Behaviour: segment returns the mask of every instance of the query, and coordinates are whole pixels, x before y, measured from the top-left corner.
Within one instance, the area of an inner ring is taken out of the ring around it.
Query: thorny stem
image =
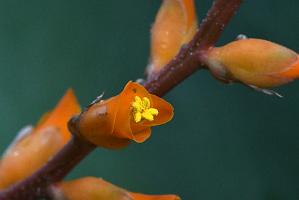
[[[209,11],[206,17],[202,22],[197,32],[191,42],[183,47],[181,49],[177,56],[158,73],[150,76],[145,84],[146,89],[151,93],[162,96],[189,76],[199,69],[204,66],[203,58],[206,51],[216,43],[222,32],[232,17],[238,9],[243,0],[215,0],[212,7]],[[51,199],[51,193],[49,188],[52,184],[61,180],[86,156],[96,147],[85,140],[74,135],[72,139],[66,144],[64,148],[60,151],[47,163],[39,170],[29,177],[18,183],[0,192],[0,200],[33,200],[41,198]],[[72,130],[73,135],[77,130]]]

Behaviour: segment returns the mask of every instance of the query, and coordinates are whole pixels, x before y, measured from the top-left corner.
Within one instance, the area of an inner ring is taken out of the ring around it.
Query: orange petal
[[[149,75],[154,72],[160,71],[162,67],[166,65],[179,51],[182,45],[189,42],[192,38],[196,31],[197,24],[194,6],[194,0],[164,0],[158,12],[155,22],[151,31],[151,62],[149,66],[148,71]]]
[[[150,98],[150,94],[148,92],[144,87],[137,83],[131,81],[127,83],[127,84],[119,96],[119,103],[121,104],[116,117],[116,122],[115,126],[114,135],[118,137],[125,138],[133,139],[134,137],[131,127],[132,116],[132,112],[131,107],[132,107],[132,103],[134,100],[135,96],[143,97],[147,97]]]
[[[174,195],[148,195],[136,193],[130,193],[134,200],[180,200],[180,198],[178,196]]]
[[[52,126],[54,126],[58,128],[62,134],[65,142],[67,142],[71,136],[68,130],[67,125],[68,120],[73,116],[79,113],[80,113],[80,106],[76,98],[72,89],[68,89],[64,96],[62,98],[54,109],[54,110],[47,114],[43,118],[37,126],[35,130],[39,130],[45,127]]]
[[[86,139],[95,144],[99,146],[107,148],[114,149],[120,148],[128,145],[129,141],[127,138],[123,138],[117,137],[112,134],[114,130],[116,116],[120,105],[119,100],[119,96],[115,96],[107,100],[94,104],[81,114],[80,119],[79,126],[80,132]]]
[[[159,112],[160,113],[156,116],[155,117],[153,121],[148,121],[144,122],[144,125],[153,126],[160,125],[164,124],[168,122],[173,118],[174,112],[172,105],[163,99],[155,95],[151,95],[152,103],[153,101],[152,106],[158,110]]]
[[[133,140],[138,143],[142,143],[148,139],[151,135],[151,128],[147,127],[138,126],[142,129],[140,131],[136,131],[136,128],[134,131],[134,136]]]
[[[39,168],[51,158],[64,144],[62,136],[57,128],[52,126],[47,127],[39,130],[33,134],[32,133],[25,136],[19,140],[9,148],[2,158],[0,165],[0,188],[4,188],[31,175],[35,171]]]

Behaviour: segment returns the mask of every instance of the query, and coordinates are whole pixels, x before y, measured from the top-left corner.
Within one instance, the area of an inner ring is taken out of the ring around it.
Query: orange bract
[[[52,112],[50,112],[43,116],[36,128],[30,130],[27,135],[24,136],[19,139],[7,149],[0,163],[0,188],[4,188],[31,175],[35,171],[48,161],[55,153],[59,151],[68,140],[71,134],[67,131],[67,122],[72,116],[80,112],[80,108],[72,90],[68,90],[64,96]]]
[[[117,200],[180,200],[179,196],[173,195],[149,195],[134,193],[129,192],[110,183],[98,178],[90,177],[87,177],[79,179],[60,183],[53,187],[54,195],[55,197],[59,197],[59,199],[76,200]]]
[[[182,45],[189,42],[192,38],[196,31],[197,27],[197,23],[194,5],[194,0],[164,0],[162,4],[156,17],[155,22],[151,31],[151,62],[148,68],[148,74],[150,75],[153,73],[160,71],[162,67],[166,65],[179,51]]]
[[[173,115],[173,108],[168,102],[156,96],[151,94],[142,86],[133,82],[129,82],[120,94],[109,99],[94,104],[81,114],[79,118],[79,130],[80,134],[96,145],[108,148],[118,148],[126,146],[132,139],[136,142],[143,142],[151,135],[151,126],[160,125],[170,121]],[[140,112],[141,118],[140,122],[136,122],[134,119],[134,105],[136,105],[135,109]],[[158,111],[158,115],[148,117],[148,111],[151,110],[150,106]],[[141,107],[136,103],[136,96],[145,101],[143,102],[139,102]],[[147,102],[150,105],[143,105]]]

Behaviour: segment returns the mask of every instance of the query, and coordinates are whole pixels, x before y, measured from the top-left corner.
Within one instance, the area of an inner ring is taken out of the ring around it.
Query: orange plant
[[[88,177],[70,181],[63,181],[64,177],[86,156],[97,147],[103,147],[109,149],[117,149],[124,148],[132,142],[142,143],[151,137],[151,127],[164,124],[171,120],[174,114],[172,105],[160,97],[200,68],[208,69],[216,78],[226,83],[239,82],[263,93],[280,95],[269,89],[292,81],[299,77],[299,57],[296,52],[272,42],[260,39],[244,39],[231,42],[221,47],[214,47],[223,30],[235,13],[243,0],[215,0],[207,16],[198,28],[194,0],[163,0],[151,32],[151,58],[147,70],[147,79],[140,84],[131,80],[118,95],[104,99],[102,95],[81,111],[78,103],[72,91],[68,90],[54,110],[44,115],[36,127],[31,129],[25,134],[20,136],[12,143],[3,156],[0,165],[0,200],[35,199],[41,198],[59,200],[103,199],[118,200],[179,200],[177,195],[147,195],[128,191],[98,178]],[[21,164],[28,162],[28,166]]]

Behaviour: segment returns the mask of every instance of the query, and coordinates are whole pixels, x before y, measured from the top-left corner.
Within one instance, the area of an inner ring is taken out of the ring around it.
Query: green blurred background
[[[277,89],[285,97],[281,99],[263,95],[237,84],[229,86],[217,82],[205,71],[200,71],[170,92],[166,97],[174,106],[176,114],[173,120],[165,126],[155,128],[152,138],[144,144],[138,145],[134,144],[121,151],[96,150],[73,171],[68,178],[75,178],[85,176],[95,176],[102,177],[129,190],[147,193],[176,193],[186,200],[204,199],[209,200],[223,199],[236,200],[299,200],[299,81]],[[94,0],[42,0],[0,0],[0,128],[1,136],[0,147],[2,152],[19,129],[25,125],[35,123],[43,113],[53,107],[68,87],[73,87],[82,105],[86,105],[104,90],[108,96],[118,93],[127,81],[142,77],[149,56],[149,30],[161,1],[157,0],[132,0],[124,1]],[[219,45],[232,40],[240,33],[277,42],[298,51],[299,45],[299,31],[298,0],[249,0],[244,3],[236,16],[225,31]],[[198,14],[201,19],[211,4],[210,0],[196,0]]]

